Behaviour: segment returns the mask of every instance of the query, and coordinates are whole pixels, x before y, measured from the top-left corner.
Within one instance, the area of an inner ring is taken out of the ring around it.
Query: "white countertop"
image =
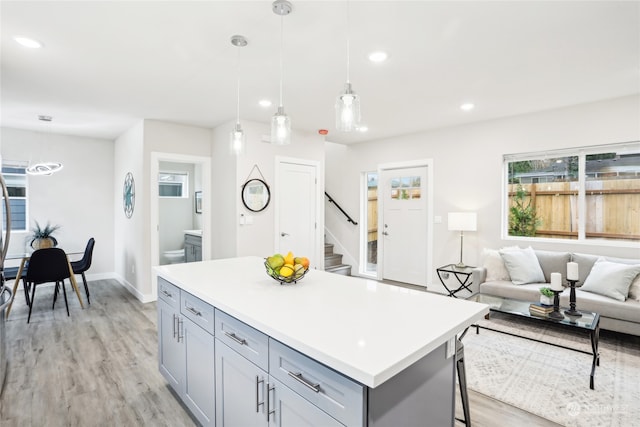
[[[380,283],[375,281],[312,270],[298,283],[281,285],[266,274],[263,257],[244,257],[155,267],[157,274],[195,296],[289,346],[361,383],[373,388],[381,384],[449,340],[454,335],[483,317],[489,310],[487,305]]]

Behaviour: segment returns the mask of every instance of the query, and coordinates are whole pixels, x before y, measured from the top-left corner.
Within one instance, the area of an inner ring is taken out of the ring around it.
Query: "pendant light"
[[[39,162],[34,164],[30,164],[25,170],[26,173],[30,175],[50,175],[61,170],[64,166],[58,162]],[[49,123],[54,119],[50,116],[43,115],[39,115],[38,120]],[[44,140],[43,145],[49,141]],[[41,153],[44,149],[40,149]]]
[[[273,12],[281,17],[280,34],[280,99],[277,111],[271,121],[271,144],[284,145],[291,143],[291,118],[285,114],[283,104],[283,17],[291,13],[292,9],[291,3],[286,0],[277,0],[272,3]]]
[[[230,134],[230,150],[232,154],[239,155],[245,154],[244,153],[246,137],[241,127],[240,120],[240,65],[240,48],[245,46],[248,44],[246,39],[241,35],[235,35],[231,37],[231,44],[237,48],[237,62],[236,66],[237,88],[237,118],[236,123]]]
[[[336,114],[336,127],[338,131],[349,132],[356,130],[359,126],[361,117],[360,112],[360,97],[353,92],[350,80],[350,62],[349,11],[349,0],[346,5],[347,11],[347,79],[344,87],[344,91],[337,98],[335,106]]]

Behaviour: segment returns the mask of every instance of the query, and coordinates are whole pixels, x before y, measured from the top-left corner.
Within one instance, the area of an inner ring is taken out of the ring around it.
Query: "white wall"
[[[217,214],[218,223],[214,218],[214,228],[219,227],[218,239],[213,245],[214,258],[255,255],[264,257],[274,252],[275,230],[274,201],[287,188],[275,188],[275,157],[280,156],[316,161],[320,164],[318,180],[319,184],[318,191],[323,192],[324,156],[324,138],[319,135],[293,131],[291,145],[279,146],[262,141],[262,136],[270,136],[270,128],[268,124],[246,121],[242,121],[242,127],[246,135],[246,149],[244,155],[236,157],[229,152],[229,133],[233,126],[232,122],[218,127],[213,131],[214,171],[213,185],[216,196],[214,210]],[[270,188],[272,201],[263,212],[251,212],[244,207],[240,195],[241,187],[248,178],[262,178],[257,171],[251,171],[256,164]],[[253,216],[253,225],[239,225],[240,214]],[[288,199],[295,204],[295,195]],[[228,181],[230,176],[235,177],[235,182]]]
[[[459,234],[447,231],[446,214],[452,211],[476,211],[478,215],[478,231],[465,233],[464,259],[467,264],[478,265],[482,247],[496,248],[517,244],[543,249],[565,249],[571,251],[626,257],[640,257],[639,245],[622,244],[618,246],[580,243],[567,241],[562,243],[542,243],[519,240],[501,240],[502,155],[508,153],[530,152],[640,140],[640,97],[633,96],[538,113],[409,135],[347,146],[326,143],[326,188],[352,216],[359,212],[360,172],[375,171],[380,163],[404,161],[420,158],[434,159],[434,215],[443,217],[443,222],[434,226],[434,266],[455,262],[459,256]],[[359,249],[358,227],[346,223],[332,206],[326,206],[326,226],[357,260]],[[430,279],[431,289],[441,290],[434,270]]]
[[[94,237],[96,241],[91,269],[87,273],[89,277],[97,278],[114,272],[113,241],[114,225],[112,219],[114,202],[113,195],[113,173],[114,141],[3,128],[1,128],[2,159],[20,161],[60,161],[64,166],[62,170],[50,176],[28,176],[28,212],[31,228],[36,220],[43,226],[49,221],[62,227],[53,235],[57,238],[60,247],[68,251],[83,251],[90,237]],[[11,236],[9,253],[24,253],[28,232],[14,232]]]

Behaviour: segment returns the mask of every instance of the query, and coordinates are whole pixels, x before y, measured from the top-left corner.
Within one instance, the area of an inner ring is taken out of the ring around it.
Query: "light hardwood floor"
[[[156,303],[142,304],[115,281],[105,280],[89,282],[92,304],[83,310],[74,295],[69,295],[70,317],[66,316],[63,299],[58,300],[55,310],[51,310],[53,286],[38,287],[31,323],[26,323],[27,311],[21,288],[18,293],[7,326],[9,373],[0,404],[0,423],[1,427],[47,426],[195,426],[194,421],[175,398],[157,368]],[[474,427],[553,426],[558,425],[470,390],[471,417]],[[462,418],[458,392],[457,417]],[[456,421],[456,426],[464,425]]]

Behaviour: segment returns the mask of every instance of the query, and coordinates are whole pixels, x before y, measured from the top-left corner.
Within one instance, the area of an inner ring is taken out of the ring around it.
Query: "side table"
[[[440,281],[448,293],[448,296],[458,298],[457,294],[465,289],[468,293],[467,297],[473,295],[473,290],[469,288],[473,283],[471,279],[474,267],[472,266],[458,267],[454,264],[450,264],[443,266],[436,269],[438,277]],[[454,282],[456,287],[451,287],[447,285],[447,280],[451,276],[455,277],[457,283]]]

